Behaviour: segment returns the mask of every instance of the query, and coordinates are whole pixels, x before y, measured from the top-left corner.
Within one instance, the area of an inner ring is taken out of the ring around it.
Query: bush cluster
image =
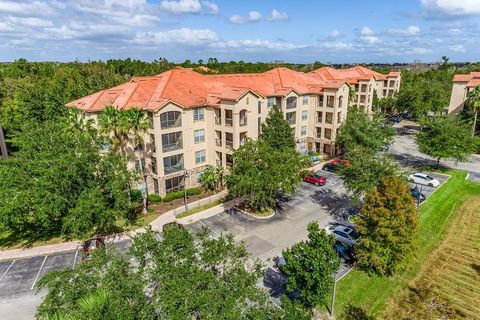
[[[183,190],[179,190],[179,191],[174,192],[166,194],[166,195],[163,199],[164,202],[167,202],[184,197],[184,192]],[[200,188],[191,188],[186,190],[187,196],[199,195],[201,192]]]
[[[148,202],[153,203],[158,203],[162,201],[162,200],[161,196],[160,196],[156,194],[149,194],[148,197]]]

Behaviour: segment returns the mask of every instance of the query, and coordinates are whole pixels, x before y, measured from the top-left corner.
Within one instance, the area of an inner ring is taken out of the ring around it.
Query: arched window
[[[246,125],[247,123],[247,110],[244,109],[240,111],[239,116],[240,117],[239,120],[239,125],[242,126]]]
[[[338,107],[341,108],[342,108],[343,104],[343,96],[340,96],[339,98]]]

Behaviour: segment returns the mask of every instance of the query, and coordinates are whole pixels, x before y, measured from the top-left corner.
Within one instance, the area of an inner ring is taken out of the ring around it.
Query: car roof
[[[349,227],[345,226],[338,226],[334,229],[340,231],[347,233],[349,233],[353,231],[353,229]]]
[[[419,173],[414,173],[414,175],[425,176],[423,177],[427,176],[427,174],[418,172]]]

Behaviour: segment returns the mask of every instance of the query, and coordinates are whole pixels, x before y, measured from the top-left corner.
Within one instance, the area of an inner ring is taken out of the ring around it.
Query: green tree
[[[113,153],[114,152],[119,152],[125,156],[126,154],[126,144],[128,140],[129,126],[127,121],[126,114],[123,110],[118,109],[112,106],[108,106],[102,110],[98,117],[99,121],[99,126],[102,133],[106,134],[109,138]]]
[[[200,178],[201,182],[205,187],[206,189],[211,190],[215,192],[220,188],[223,186],[224,175],[224,171],[222,167],[215,167],[210,165],[205,168],[205,169],[202,173]]]
[[[187,230],[174,227],[164,231],[162,240],[158,241],[152,231],[136,236],[131,247],[128,255],[119,254],[116,249],[96,250],[93,254],[91,260],[86,261],[74,269],[56,270],[40,279],[37,286],[37,290],[48,289],[44,300],[37,311],[37,318],[52,316],[58,314],[75,319],[236,319],[280,319],[284,312],[273,305],[266,291],[258,287],[257,283],[264,273],[262,265],[256,260],[252,261],[243,244],[237,245],[231,235],[213,239],[205,232],[199,234],[196,240]]]
[[[478,113],[480,109],[480,87],[477,87],[474,89],[468,94],[467,103],[466,103],[468,107],[473,113],[473,115],[472,136],[474,136],[477,125],[477,121]]]
[[[247,202],[252,209],[257,210],[274,207],[278,193],[292,194],[300,185],[300,178],[299,173],[303,167],[303,160],[293,148],[279,149],[275,149],[271,147],[262,139],[254,140],[247,138],[246,143],[238,149],[234,151],[234,165],[229,175],[226,180],[229,192],[233,197],[247,196]]]
[[[381,123],[384,121],[383,117],[376,115],[371,119],[366,113],[355,108],[350,108],[346,119],[340,127],[337,141],[341,146],[347,150],[353,149],[359,146],[370,149],[378,152],[383,146],[391,143],[395,134],[395,130],[389,126],[385,126]]]
[[[420,151],[436,159],[436,166],[438,167],[441,159],[454,159],[457,161],[464,161],[473,153],[478,149],[478,138],[472,137],[469,126],[462,122],[459,117],[455,116],[444,116],[431,119],[427,119],[422,125],[426,128],[416,135],[416,140]]]
[[[402,174],[398,165],[389,155],[384,154],[380,154],[368,149],[360,147],[351,150],[346,153],[346,158],[350,160],[351,165],[345,166],[347,165],[340,166],[339,173],[347,190],[353,194],[355,199],[358,199],[372,189],[376,187],[383,177],[390,176],[399,176]]]
[[[355,246],[358,263],[360,267],[381,275],[391,275],[404,266],[404,261],[413,255],[416,248],[416,235],[418,227],[417,211],[411,196],[408,184],[404,180],[394,177],[383,177],[376,188],[366,194],[364,203],[361,208],[360,213],[355,222],[356,227],[361,236],[359,243]]]
[[[289,123],[284,119],[284,114],[278,106],[273,106],[269,112],[268,116],[265,121],[262,125],[262,132],[261,137],[271,148],[275,149],[282,150],[286,148],[295,148],[295,144],[296,146],[294,135]]]
[[[101,155],[99,141],[96,130],[87,124],[83,127],[76,125],[68,125],[62,120],[44,122],[41,126],[34,126],[20,131],[12,140],[18,149],[10,158],[0,160],[0,203],[0,229],[18,235],[25,234],[29,237],[48,237],[52,235],[87,236],[97,232],[102,232],[112,226],[112,221],[121,216],[130,216],[129,192],[132,174],[127,170],[124,159],[116,155]]]
[[[302,303],[308,308],[312,308],[319,304],[326,303],[326,298],[332,289],[334,277],[340,265],[339,259],[333,247],[335,240],[333,236],[328,236],[324,230],[321,230],[317,222],[311,222],[308,226],[308,240],[295,244],[290,248],[282,252],[286,264],[281,266],[281,271],[287,276],[286,291],[292,293],[296,291],[300,294]]]

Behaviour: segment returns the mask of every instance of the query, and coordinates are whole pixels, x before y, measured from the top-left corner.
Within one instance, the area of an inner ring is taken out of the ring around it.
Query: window
[[[268,97],[267,101],[267,105],[269,108],[274,106],[275,102],[275,98],[273,97]]]
[[[193,112],[194,112],[194,121],[203,121],[204,119],[204,108],[195,108]]]
[[[319,95],[318,98],[318,106],[322,107],[323,105],[324,97],[323,95]]]
[[[309,96],[305,95],[304,95],[302,100],[302,104],[305,105],[307,105],[309,101]]]
[[[228,126],[232,126],[233,124],[233,114],[232,110],[225,110],[225,125]]]
[[[156,158],[152,157],[151,162],[152,173],[156,175],[157,173],[157,162]]]
[[[292,108],[296,108],[297,104],[297,97],[288,97],[286,100],[286,108],[288,109]]]
[[[249,102],[249,97],[246,97],[246,103],[248,106]]]
[[[170,179],[166,179],[165,182],[165,187],[166,193],[169,193],[182,189],[182,188],[184,184],[184,177],[182,176],[178,176],[180,177],[175,177]]]
[[[165,112],[160,115],[161,127],[163,129],[181,126],[182,122],[181,121],[181,113],[177,111],[168,111],[170,112]]]
[[[333,107],[334,105],[334,101],[335,97],[333,96],[327,96],[327,107]]]
[[[257,125],[258,135],[262,134],[261,133],[261,118],[259,117],[257,121]]]
[[[183,148],[182,137],[182,132],[172,132],[174,133],[162,134],[162,150],[163,152],[167,152],[177,150]]]
[[[301,129],[301,136],[305,136],[307,132],[307,126],[302,126]]]
[[[135,164],[135,168],[137,172],[139,172],[143,170],[144,167],[145,169],[145,159],[140,159],[142,160],[136,160]]]
[[[184,169],[183,164],[183,154],[180,154],[172,156],[163,158],[164,169],[164,173],[165,175],[173,173],[180,171]]]
[[[333,122],[333,113],[329,112],[327,112],[326,115],[326,119],[325,119],[327,124],[332,124]]]
[[[341,112],[338,112],[337,115],[337,123],[340,123],[342,121],[341,116]]]
[[[199,129],[201,130],[195,130],[194,133],[194,142],[196,143],[200,143],[205,141],[205,130],[203,129]]]
[[[206,154],[205,150],[203,150],[195,152],[195,163],[197,164],[204,163],[206,160]]]
[[[156,147],[155,136],[154,134],[150,134],[150,146],[151,152],[155,152],[156,151]]]
[[[296,112],[289,112],[287,113],[286,114],[286,119],[290,125],[292,125],[296,123]]]
[[[258,101],[258,114],[261,114],[261,101]]]
[[[308,116],[308,112],[309,111],[305,110],[303,111],[302,112],[302,118],[303,122],[305,120],[307,120]]]
[[[159,194],[159,186],[158,179],[154,178],[153,177],[154,192],[155,194]]]
[[[316,122],[318,123],[322,123],[323,119],[323,112],[317,112]]]

